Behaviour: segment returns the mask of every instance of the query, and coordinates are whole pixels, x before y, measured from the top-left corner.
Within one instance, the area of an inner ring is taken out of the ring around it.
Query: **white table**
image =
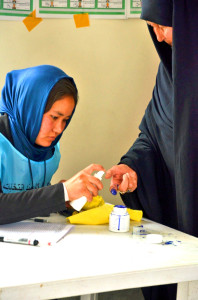
[[[173,283],[178,283],[178,291],[177,300],[198,300],[198,239],[145,219],[141,223],[147,230],[162,234],[164,240],[181,241],[177,246],[171,245],[153,244],[149,244],[142,238],[137,236],[134,238],[132,234],[132,227],[141,224],[132,222],[130,232],[126,233],[114,233],[109,231],[107,225],[95,226],[75,226],[65,238],[54,246],[48,246],[38,247],[4,243],[0,243],[0,300],[14,300],[23,299],[27,300],[50,299],[80,295],[82,300],[92,299],[93,300],[97,298],[97,293],[118,290]],[[65,221],[64,217],[60,217],[60,221]]]

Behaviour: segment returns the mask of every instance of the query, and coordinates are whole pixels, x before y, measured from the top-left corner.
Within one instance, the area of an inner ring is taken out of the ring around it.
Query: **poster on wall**
[[[0,20],[20,20],[29,15],[33,10],[33,0],[0,0]]]
[[[0,0],[0,20],[21,20],[29,15],[36,7],[36,17],[41,18],[72,18],[76,14],[88,13],[90,17],[97,18],[116,19],[139,18],[141,11],[141,0]]]
[[[127,3],[127,17],[130,18],[139,18],[141,13],[141,0],[129,0]]]
[[[37,17],[48,18],[62,18],[73,17],[74,14],[88,13],[90,17],[99,18],[122,18],[122,19],[126,18],[125,0],[38,0],[36,4]]]

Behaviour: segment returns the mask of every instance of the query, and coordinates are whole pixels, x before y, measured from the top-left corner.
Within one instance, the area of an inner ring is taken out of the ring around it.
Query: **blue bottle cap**
[[[114,207],[122,208],[126,208],[126,206],[122,205],[115,205]]]

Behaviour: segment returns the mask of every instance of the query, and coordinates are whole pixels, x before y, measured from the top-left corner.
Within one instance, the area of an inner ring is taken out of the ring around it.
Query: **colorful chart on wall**
[[[0,19],[3,20],[15,20],[22,19],[30,14],[33,10],[33,0],[0,0]]]
[[[94,16],[99,18],[103,17],[122,18],[126,18],[125,0],[39,0],[37,3],[38,7],[37,8],[37,16],[44,18],[58,18],[71,17],[76,14],[88,13],[90,17]]]
[[[127,9],[127,17],[130,18],[139,17],[141,13],[141,0],[129,0],[127,4],[128,4]]]
[[[11,20],[22,19],[28,16],[36,7],[36,17],[43,18],[72,18],[74,14],[79,14],[88,13],[89,17],[98,18],[118,19],[137,18],[140,16],[141,10],[141,0],[0,0],[0,20]]]

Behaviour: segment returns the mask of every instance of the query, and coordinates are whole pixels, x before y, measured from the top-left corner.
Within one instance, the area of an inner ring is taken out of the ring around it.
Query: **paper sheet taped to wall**
[[[84,13],[82,14],[78,14],[73,16],[74,18],[75,24],[77,29],[78,28],[82,27],[86,27],[90,26],[89,17],[88,13]]]
[[[36,10],[35,10],[27,16],[23,21],[24,24],[28,30],[29,31],[30,31],[36,27],[42,20],[42,18],[37,18],[36,15]]]

